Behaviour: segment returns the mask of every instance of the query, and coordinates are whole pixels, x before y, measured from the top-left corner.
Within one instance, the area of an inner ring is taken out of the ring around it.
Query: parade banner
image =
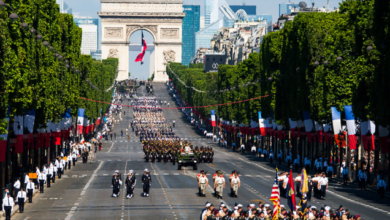
[[[365,150],[368,150],[368,143],[370,143],[370,148],[371,150],[375,150],[375,139],[374,135],[376,127],[375,126],[374,122],[370,120],[368,120],[360,123],[361,129],[361,136],[363,145]],[[369,130],[371,134],[371,136],[368,136],[367,134]]]
[[[356,132],[357,128],[356,127],[355,118],[352,112],[352,106],[350,105],[345,105],[344,107],[346,119],[346,121],[348,132],[348,145],[350,149],[356,149],[356,145],[357,141]]]
[[[216,125],[215,110],[211,110],[211,124],[214,128]]]
[[[2,134],[0,134],[0,162],[5,162],[6,151],[7,147],[8,134],[6,133]],[[7,132],[9,129],[10,111],[10,107],[8,106],[7,114],[6,118],[2,119],[7,123]]]
[[[15,153],[23,153],[23,116],[17,115],[15,116],[14,117],[14,125],[13,130],[14,128],[14,133],[16,136]]]
[[[29,110],[24,116],[24,124],[23,122],[24,130],[25,130],[24,133],[27,137],[28,143],[28,149],[30,149],[31,144],[32,140],[34,125],[35,120],[36,110]]]
[[[305,111],[303,111],[303,115],[304,119],[305,129],[306,135],[308,139],[308,142],[311,143],[312,141],[311,131],[312,131],[314,127],[313,126],[313,122],[311,118],[310,119],[310,115],[309,112]]]
[[[389,133],[389,126],[387,127],[379,126],[379,136],[380,140],[381,152],[384,153],[384,154],[389,152],[388,146],[388,142],[387,140]]]
[[[78,111],[77,127],[77,134],[83,134],[84,124],[84,117],[85,109],[81,108],[79,108]]]

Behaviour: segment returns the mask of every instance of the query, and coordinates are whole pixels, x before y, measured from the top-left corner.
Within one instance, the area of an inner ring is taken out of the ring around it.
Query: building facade
[[[102,51],[100,50],[91,50],[91,53],[90,54],[92,58],[98,61],[101,61],[102,59]]]
[[[282,15],[286,15],[291,14],[291,11],[295,8],[293,7],[299,8],[299,4],[294,2],[290,3],[285,3],[279,4],[279,18]]]
[[[182,49],[182,64],[185,65],[189,65],[190,62],[192,58],[195,54],[196,53],[195,46],[195,33],[199,31],[200,29],[200,6],[198,5],[183,5],[183,9],[186,14],[183,20],[182,29],[183,42]]]
[[[99,37],[98,39],[99,22],[98,19],[94,19],[90,17],[76,17],[75,16],[74,21],[78,27],[82,28],[82,36],[81,53],[86,55],[90,55],[92,51],[96,51],[98,48]]]
[[[238,10],[243,9],[247,14],[248,15],[256,15],[257,6],[255,5],[230,5],[230,7],[235,14]]]

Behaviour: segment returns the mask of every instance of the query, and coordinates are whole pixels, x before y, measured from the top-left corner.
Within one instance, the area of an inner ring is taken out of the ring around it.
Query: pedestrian
[[[61,179],[62,172],[63,168],[63,164],[60,158],[60,161],[57,163],[59,164],[58,167],[58,178]]]
[[[24,188],[21,188],[16,197],[16,200],[18,204],[19,208],[19,213],[23,213],[24,209],[24,204],[26,201],[26,192],[22,189]]]
[[[266,160],[268,156],[268,151],[265,149],[263,149],[264,162],[265,160],[266,162]]]
[[[361,184],[361,190],[365,190],[365,187],[367,179],[367,175],[365,171],[362,171],[359,176],[359,180]]]
[[[262,149],[260,147],[258,150],[258,157],[261,158],[262,154]]]
[[[53,168],[53,172],[52,181],[51,179],[52,183],[55,183],[56,174],[58,173],[58,168],[55,164],[54,162],[54,164],[52,163]]]
[[[116,132],[114,132],[114,139],[116,139]]]
[[[299,160],[297,157],[294,161],[294,165],[296,172],[299,172],[299,169],[298,171],[299,167]]]
[[[93,151],[89,151],[89,157],[88,155],[90,162],[91,163],[92,163],[94,158],[94,154]]]
[[[51,187],[50,183],[52,178],[53,173],[53,169],[52,165],[49,165],[48,167],[48,171],[46,175],[47,180],[46,178],[47,187],[49,188]]]
[[[100,143],[99,141],[99,151],[101,151],[102,145],[101,141]]]
[[[73,166],[75,166],[75,161],[76,163],[77,156],[75,152],[73,152],[72,157]]]
[[[25,174],[24,183],[24,187],[25,189],[28,183],[29,183],[29,178],[30,180],[29,175],[28,173]]]
[[[30,182],[27,185],[26,189],[28,198],[29,198],[29,203],[32,203],[32,198],[34,193],[35,187],[35,185],[31,179],[30,178]]]
[[[344,166],[342,173],[344,186],[347,186],[347,182],[349,178],[349,174],[348,167]]]
[[[381,199],[384,199],[385,197],[386,182],[384,181],[382,177],[381,176],[377,184],[378,192],[380,196]]]
[[[325,173],[322,173],[322,176],[320,180],[320,187],[321,195],[321,199],[324,199],[325,201],[326,195],[326,190],[328,187],[328,179],[326,178]]]
[[[232,144],[233,152],[237,151],[236,150],[236,143],[234,141]]]
[[[113,137],[113,133],[111,131],[110,135],[111,141]]]
[[[206,188],[209,182],[207,176],[205,172],[204,171],[199,179],[198,184],[198,186],[200,190],[200,195],[201,197],[205,197]]]
[[[151,184],[152,183],[150,174],[147,168],[146,170],[145,168],[144,173],[142,177],[143,189],[143,196],[149,197],[147,196],[149,196],[149,192]]]
[[[69,171],[71,169],[72,159],[72,155],[69,153],[67,157],[67,162]]]
[[[241,153],[244,154],[245,148],[244,142],[243,144],[242,142],[241,149]]]
[[[290,168],[292,161],[291,151],[290,154],[286,157],[287,167]]]
[[[125,110],[124,112],[124,116],[126,114]]]
[[[282,150],[280,150],[277,156],[277,157],[279,164],[280,166],[282,162]]]
[[[123,128],[121,131],[121,137],[123,137]]]
[[[46,176],[42,170],[38,178],[39,179],[40,189],[40,193],[44,193],[44,186],[46,178]]]
[[[309,172],[311,167],[311,160],[306,157],[305,157],[304,161],[304,165],[307,172]]]
[[[255,157],[256,155],[256,147],[254,144],[251,149],[252,155],[253,156]]]
[[[36,167],[36,175],[37,177],[35,181],[36,181],[36,186],[38,190],[39,188],[39,182],[38,178],[40,174],[40,171],[38,167]]]
[[[237,172],[235,170],[234,175],[231,180],[232,197],[237,197],[238,195],[238,187],[239,189],[241,182],[240,184],[240,179]]]
[[[332,178],[334,170],[331,162],[329,167],[328,165],[326,172],[330,181],[332,180]]]
[[[115,174],[114,177],[115,177],[112,184],[113,184],[113,197],[118,197],[119,195],[119,189],[121,184],[122,186],[122,183],[118,176]]]
[[[273,163],[274,155],[273,151],[271,148],[269,156],[270,160],[271,165]]]
[[[3,213],[5,213],[6,220],[10,220],[11,218],[11,214],[13,210],[14,204],[14,200],[9,193],[7,193],[5,198],[3,199],[2,208]]]
[[[14,192],[15,194],[14,193],[15,197],[16,197],[21,187],[21,182],[20,184],[19,178],[16,178],[16,180],[13,186],[14,188]]]

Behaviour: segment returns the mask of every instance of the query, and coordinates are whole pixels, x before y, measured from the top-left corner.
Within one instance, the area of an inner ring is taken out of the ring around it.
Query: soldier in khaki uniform
[[[214,186],[216,194],[216,197],[220,199],[222,199],[223,191],[223,190],[225,187],[225,180],[222,174],[222,172],[218,172],[218,174],[216,178],[215,179]]]
[[[208,179],[206,175],[206,173],[202,173],[202,175],[199,179],[198,185],[200,189],[200,195],[201,197],[205,197],[206,195],[205,196],[206,191],[206,188],[208,184]]]
[[[232,194],[233,192],[232,196],[234,197],[237,197],[238,193],[238,189],[240,186],[240,177],[239,179],[238,175],[236,171],[233,177],[232,177],[231,182]]]

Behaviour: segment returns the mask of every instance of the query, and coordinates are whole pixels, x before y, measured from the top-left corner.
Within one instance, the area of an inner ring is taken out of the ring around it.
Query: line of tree
[[[11,107],[11,119],[15,115],[23,115],[27,110],[36,109],[35,128],[46,124],[48,118],[54,122],[58,121],[67,108],[72,108],[72,116],[77,116],[77,108],[85,108],[87,117],[96,119],[100,113],[100,109],[106,110],[107,104],[79,100],[79,96],[106,102],[110,102],[113,90],[105,92],[114,82],[117,75],[118,59],[103,60],[103,62],[94,60],[88,55],[81,55],[82,30],[74,23],[72,14],[61,14],[55,0],[32,0],[28,1],[20,0],[9,0],[4,2],[15,9],[19,19],[13,22],[8,16],[13,12],[5,6],[0,12],[0,118],[6,118],[7,106]],[[24,30],[21,25],[23,21],[30,25]],[[0,133],[4,133],[5,127],[3,123],[0,127]],[[45,47],[42,43],[46,41],[50,43],[50,47]],[[56,58],[55,53],[63,55],[62,59]],[[42,35],[42,40],[36,39],[37,34]],[[34,33],[30,32],[33,27],[37,31]],[[91,87],[90,83],[94,85],[99,89]]]
[[[169,66],[186,84],[208,92],[201,94],[183,86],[167,68],[167,72],[186,102],[191,106],[201,106],[219,103],[227,103],[267,95],[272,96],[256,100],[218,107],[218,116],[226,120],[249,124],[251,120],[258,121],[257,111],[262,111],[263,115],[273,115],[276,123],[287,126],[289,118],[296,120],[303,119],[302,111],[308,111],[313,120],[326,123],[331,122],[331,107],[335,106],[340,111],[344,111],[344,105],[352,105],[355,116],[363,121],[370,119],[381,125],[386,126],[390,125],[390,85],[390,77],[389,30],[390,24],[389,20],[390,2],[377,0],[345,0],[340,5],[340,12],[324,13],[300,13],[295,17],[293,22],[287,22],[282,30],[264,36],[259,53],[251,53],[249,58],[235,66],[219,65],[218,73],[202,73],[202,69],[173,63]],[[210,109],[199,109],[205,117],[210,117]]]

